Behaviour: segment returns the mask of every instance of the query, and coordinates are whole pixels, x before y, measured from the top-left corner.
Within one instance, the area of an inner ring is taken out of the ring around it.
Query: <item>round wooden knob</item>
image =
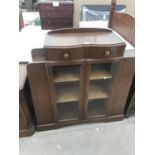
[[[110,50],[106,50],[105,52],[105,56],[108,57],[109,57],[111,53]]]
[[[62,57],[66,60],[68,60],[70,58],[70,54],[68,52],[64,52],[66,53],[63,53]]]

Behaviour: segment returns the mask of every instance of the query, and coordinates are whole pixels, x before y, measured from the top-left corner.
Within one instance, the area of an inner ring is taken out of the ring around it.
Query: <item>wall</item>
[[[78,24],[80,20],[80,6],[86,4],[111,4],[111,0],[74,0],[74,22],[75,26],[78,26]],[[117,0],[117,4],[122,4],[127,5],[127,13],[131,15],[131,16],[135,16],[135,9],[134,11],[135,7],[135,0]]]
[[[118,4],[123,4],[127,5],[127,13],[132,16],[135,17],[135,0],[117,0],[118,2]]]

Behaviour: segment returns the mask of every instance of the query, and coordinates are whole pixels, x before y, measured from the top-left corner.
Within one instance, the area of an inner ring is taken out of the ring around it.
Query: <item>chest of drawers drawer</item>
[[[58,11],[60,12],[50,11],[41,11],[40,13],[40,17],[43,18],[73,18],[73,11],[68,11],[64,12]]]
[[[60,3],[59,1],[59,6],[55,6],[51,3],[45,3],[47,4],[43,3],[40,3],[38,4],[39,10],[43,10],[56,11],[67,11],[65,10],[69,11],[67,10],[73,10],[73,3]]]
[[[63,61],[74,60],[83,59],[83,49],[81,48],[76,48],[74,49],[46,49],[46,60],[55,61]]]
[[[85,57],[88,59],[105,59],[119,57],[123,56],[124,52],[125,46],[119,46],[115,47],[94,47],[88,48],[86,52],[85,53]]]
[[[42,28],[46,29],[50,29],[54,28],[52,29],[57,28],[58,29],[59,28],[63,28],[61,27],[65,28],[72,27],[73,23],[72,19],[53,19],[55,20],[49,19],[43,19],[41,20]]]

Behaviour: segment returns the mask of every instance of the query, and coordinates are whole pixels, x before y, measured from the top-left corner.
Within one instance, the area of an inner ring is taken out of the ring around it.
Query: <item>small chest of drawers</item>
[[[42,29],[53,29],[66,28],[73,27],[73,9],[74,11],[73,1],[52,1],[48,2],[44,1],[45,2],[40,1],[39,3],[38,1],[39,15],[40,13],[41,25]]]

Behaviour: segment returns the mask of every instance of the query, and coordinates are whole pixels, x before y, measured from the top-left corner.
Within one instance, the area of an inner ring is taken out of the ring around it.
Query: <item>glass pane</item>
[[[55,88],[55,93],[56,97],[55,98],[59,121],[75,120],[79,119],[80,95],[80,65],[74,65],[72,66],[57,66],[53,67],[54,84]]]
[[[58,66],[53,68],[54,78],[54,82],[66,82],[75,81],[79,81],[80,79],[80,66],[66,66],[60,67]]]
[[[90,83],[88,97],[89,100],[94,99],[102,99],[109,98],[109,87],[111,83],[111,80],[92,80],[94,81],[90,81]]]
[[[96,117],[105,116],[106,114],[106,106],[108,103],[108,99],[110,98],[110,94],[112,87],[113,77],[114,79],[117,63],[115,62],[113,63],[105,63],[95,64],[91,64],[91,69],[89,79],[89,83],[88,98],[88,102],[87,117],[91,118],[92,117]]]
[[[92,100],[88,102],[88,108],[87,117],[89,118],[94,117],[105,116],[106,114],[106,101],[104,100]]]
[[[113,78],[113,71],[112,66],[114,66],[110,63],[106,63],[102,64],[93,64],[91,65],[91,69],[90,80],[105,79],[109,79]]]
[[[57,83],[56,82],[55,87],[56,99],[56,103],[68,102],[75,101],[79,101],[80,98],[79,93],[79,89],[80,83],[79,81],[77,82]]]
[[[78,111],[79,107],[78,108],[79,103],[77,102],[67,102],[65,103],[61,103],[57,104],[58,115],[58,119],[61,121],[66,120],[78,120],[79,116],[79,109]]]

